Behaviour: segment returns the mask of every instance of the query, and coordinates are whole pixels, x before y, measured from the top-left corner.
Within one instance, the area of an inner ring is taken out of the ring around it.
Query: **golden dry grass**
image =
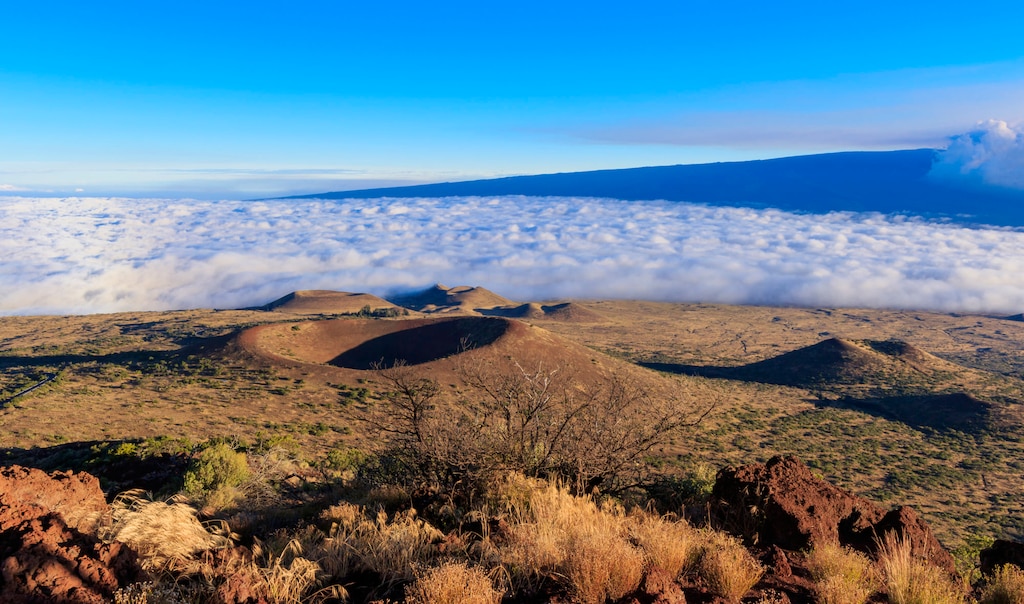
[[[391,516],[382,511],[370,516],[359,506],[344,503],[329,508],[325,517],[334,521],[332,528],[320,544],[317,558],[326,573],[331,577],[342,578],[355,570],[365,570],[378,573],[386,584],[392,584],[413,580],[415,576],[414,569],[430,562],[437,555],[437,544],[445,536],[429,523],[417,517],[414,509],[398,512]]]
[[[573,496],[559,486],[534,483],[536,487],[529,494],[521,508],[515,510],[508,542],[500,550],[501,559],[508,570],[514,587],[527,591],[536,589],[546,577],[564,577],[575,600],[584,604],[600,604],[610,599],[617,600],[638,587],[644,570],[644,553],[629,543],[626,517],[620,507],[599,506],[589,498]],[[530,482],[510,481],[520,488]]]
[[[826,544],[815,547],[807,554],[807,565],[815,584],[815,592],[821,604],[863,604],[877,588],[878,582],[875,570],[870,560],[862,554],[836,544]]]
[[[448,562],[438,567],[430,569],[420,575],[405,591],[407,604],[499,604],[504,593],[496,589],[488,576],[480,568],[470,567],[461,562]]]
[[[674,520],[645,513],[629,516],[628,531],[632,538],[641,548],[649,565],[661,568],[674,578],[691,570],[699,558],[701,550],[701,534],[684,520]]]
[[[910,541],[890,531],[879,541],[878,560],[889,601],[893,604],[961,604],[966,601],[963,592],[944,571],[915,556]]]
[[[708,531],[705,536],[699,568],[699,574],[712,592],[731,602],[738,602],[759,581],[765,570],[762,566],[737,539],[724,533]]]
[[[997,568],[983,589],[980,599],[980,604],[1024,604],[1024,569],[1013,565],[1005,565]]]
[[[98,528],[98,536],[105,541],[119,541],[127,544],[140,555],[146,567],[152,570],[161,569],[172,563],[190,559],[197,552],[231,544],[226,532],[220,525],[208,527],[199,522],[195,508],[177,501],[166,502],[149,500],[142,491],[136,490],[119,494],[111,504],[111,511]]]

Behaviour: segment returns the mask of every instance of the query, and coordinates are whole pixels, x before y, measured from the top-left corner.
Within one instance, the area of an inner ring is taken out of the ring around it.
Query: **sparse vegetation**
[[[958,568],[973,582],[978,550],[996,537],[1024,538],[1024,501],[1016,496],[1024,463],[1024,438],[1020,437],[1024,326],[977,327],[973,318],[889,311],[820,314],[808,309],[771,309],[594,302],[604,319],[595,325],[536,320],[546,340],[562,342],[552,331],[593,348],[567,362],[533,358],[527,345],[517,365],[506,354],[451,356],[398,368],[401,378],[310,359],[294,342],[238,341],[239,329],[281,323],[261,333],[299,339],[339,313],[308,315],[246,311],[193,311],[85,318],[22,318],[0,322],[0,399],[64,370],[51,382],[1,408],[6,462],[94,472],[111,493],[144,477],[157,502],[136,492],[121,496],[100,529],[104,538],[126,541],[165,575],[115,594],[115,602],[202,602],[232,574],[247,577],[260,597],[282,602],[327,600],[354,586],[349,601],[443,598],[425,590],[434,578],[484,575],[488,583],[451,597],[520,601],[550,593],[584,602],[603,602],[632,592],[648,568],[659,567],[683,585],[711,589],[725,598],[774,602],[770,592],[749,591],[760,571],[731,539],[639,508],[674,512],[705,503],[717,468],[790,452],[804,459],[816,473],[873,500],[913,504],[957,553]],[[846,550],[807,552],[821,602],[860,602],[870,584],[895,602],[965,602],[961,586],[915,557],[883,548],[882,575],[873,585],[863,558]],[[842,380],[797,387],[725,378],[727,369],[779,356],[835,334],[874,360],[908,354],[903,339],[945,361],[915,353],[923,371],[901,373],[884,364],[839,367]],[[941,395],[961,393],[984,421],[954,425],[899,414]],[[1020,572],[1006,566],[974,593],[983,602],[1020,602]],[[257,554],[216,570],[194,555],[209,543],[225,544],[231,532]],[[644,359],[684,375],[670,378],[683,405],[672,406],[655,373],[618,362]],[[393,327],[394,321],[373,321],[375,310],[352,307],[347,321]],[[198,523],[207,513],[226,518],[217,531]],[[687,428],[712,401],[719,405],[699,426]],[[183,487],[194,503],[166,498]],[[381,432],[366,431],[368,416]]]

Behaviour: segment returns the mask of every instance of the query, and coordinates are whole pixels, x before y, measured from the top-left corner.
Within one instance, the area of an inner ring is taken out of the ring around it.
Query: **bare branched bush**
[[[880,539],[878,545],[878,559],[889,601],[894,604],[961,604],[966,600],[962,591],[943,570],[929,563],[923,558],[915,556],[910,541],[894,532],[888,532]]]
[[[470,567],[461,562],[448,562],[438,567],[430,569],[419,575],[415,582],[406,588],[406,603],[411,604],[500,604],[503,593],[495,588],[487,575],[480,568]]]
[[[816,547],[809,552],[807,558],[807,565],[815,585],[815,590],[820,604],[863,604],[877,588],[878,582],[874,568],[870,560],[862,554],[836,544],[824,544]]]
[[[385,386],[384,403],[371,421],[388,445],[387,460],[414,474],[417,482],[477,490],[494,476],[516,471],[530,477],[557,478],[568,482],[576,492],[591,492],[596,488],[612,494],[647,484],[651,470],[648,458],[658,446],[667,442],[678,429],[698,423],[711,408],[698,412],[671,394],[655,394],[628,377],[615,376],[586,383],[568,366],[549,367],[540,362],[531,365],[512,358],[497,364],[484,356],[460,359],[459,374],[470,389],[459,404],[439,407],[441,390],[435,381],[417,376],[403,364],[377,368],[378,379]],[[388,467],[382,464],[380,471],[386,475]]]

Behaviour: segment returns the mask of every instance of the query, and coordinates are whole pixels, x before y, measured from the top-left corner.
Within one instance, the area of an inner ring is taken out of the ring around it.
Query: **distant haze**
[[[296,289],[331,289],[386,294],[439,283],[481,285],[519,301],[569,297],[621,298],[763,304],[890,307],[1009,313],[1024,311],[1024,231],[1007,228],[972,228],[908,217],[850,213],[806,214],[672,202],[626,202],[608,199],[511,196],[401,199],[237,201],[0,198],[0,314],[74,313],[214,307],[225,308],[263,304]]]

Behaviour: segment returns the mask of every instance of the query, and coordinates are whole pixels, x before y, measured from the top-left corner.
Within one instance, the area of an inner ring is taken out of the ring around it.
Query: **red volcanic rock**
[[[985,549],[980,552],[980,568],[983,574],[992,574],[997,567],[1007,564],[1012,564],[1024,569],[1024,543],[998,539],[990,547]]]
[[[0,508],[18,503],[34,505],[60,515],[68,526],[86,532],[94,531],[97,519],[109,509],[97,478],[87,473],[57,472],[50,474],[37,469],[18,466],[0,467]]]
[[[7,603],[101,604],[109,601],[120,586],[146,579],[134,552],[121,543],[103,544],[80,528],[91,529],[106,506],[96,478],[85,474],[56,473],[52,477],[41,471],[17,467],[0,469],[0,601]]]
[[[246,572],[253,558],[252,551],[242,545],[237,547],[212,550],[203,553],[201,559],[211,576],[225,577],[217,586],[210,600],[211,604],[268,604],[268,600],[260,592],[256,585],[257,578],[253,576],[250,572]]]
[[[686,604],[686,598],[680,585],[665,571],[659,567],[655,566],[647,570],[639,588],[639,597],[635,600],[648,604]]]
[[[711,497],[720,522],[726,529],[739,534],[763,547],[777,546],[783,549],[797,551],[811,548],[821,543],[837,543],[871,553],[876,549],[876,538],[890,531],[896,531],[910,540],[916,552],[950,573],[954,573],[954,563],[951,555],[941,546],[927,526],[911,508],[903,507],[888,511],[865,499],[854,495],[814,476],[806,466],[794,457],[774,457],[766,463],[727,468],[719,472]]]

